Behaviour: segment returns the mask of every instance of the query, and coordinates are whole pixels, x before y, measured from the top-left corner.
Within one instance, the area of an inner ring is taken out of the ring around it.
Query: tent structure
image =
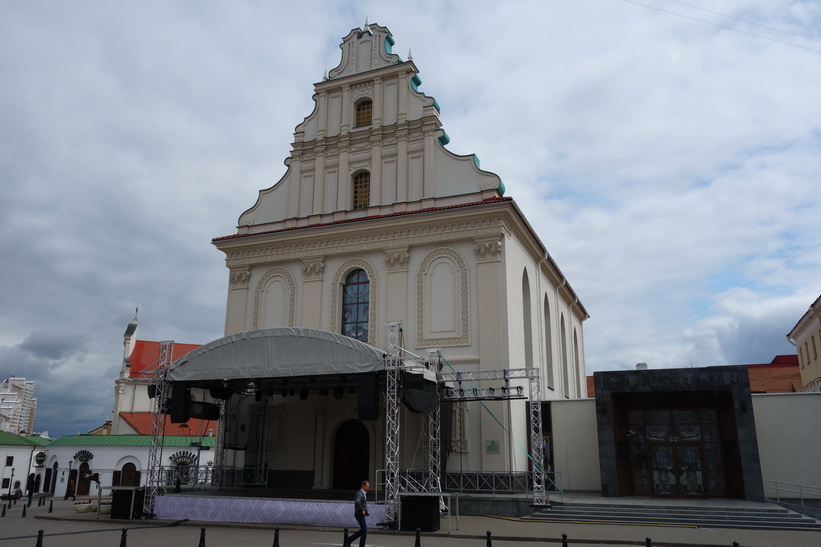
[[[212,387],[227,379],[289,378],[303,376],[316,376],[342,374],[358,374],[385,370],[385,352],[354,339],[331,332],[305,328],[277,328],[242,332],[224,337],[204,345],[172,363],[168,371],[167,380],[173,382],[191,382],[200,387]]]

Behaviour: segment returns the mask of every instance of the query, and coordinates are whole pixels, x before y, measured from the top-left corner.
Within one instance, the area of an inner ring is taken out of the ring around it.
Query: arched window
[[[355,123],[354,127],[358,127],[371,125],[372,121],[372,101],[369,99],[364,99],[355,104]]]
[[[570,381],[569,377],[570,373],[570,369],[568,359],[567,336],[566,331],[564,314],[562,312],[560,323],[561,349],[561,359],[563,382],[563,394],[565,398],[570,398]]]
[[[370,187],[370,174],[367,172],[360,172],[353,177],[353,210],[366,209],[369,205]]]
[[[553,390],[554,386],[553,350],[552,346],[551,329],[551,319],[549,303],[547,294],[545,295],[544,302],[544,318],[545,362],[547,385],[548,389]]]
[[[531,315],[530,288],[527,270],[525,269],[522,277],[523,321],[524,347],[525,368],[533,368],[532,318]]]
[[[369,316],[370,284],[368,277],[365,271],[361,269],[356,269],[349,273],[345,279],[343,288],[342,317],[341,331],[343,335],[368,343],[369,325]]]

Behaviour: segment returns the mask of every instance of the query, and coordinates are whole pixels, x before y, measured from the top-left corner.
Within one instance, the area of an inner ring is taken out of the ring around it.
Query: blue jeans
[[[351,545],[355,539],[359,538],[359,547],[365,547],[367,532],[367,525],[366,521],[365,516],[360,513],[356,513],[355,517],[361,529],[348,537],[349,545]]]

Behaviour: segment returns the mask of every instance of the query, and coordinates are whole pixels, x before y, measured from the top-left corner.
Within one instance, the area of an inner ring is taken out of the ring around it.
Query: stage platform
[[[297,525],[356,528],[353,499],[355,491],[348,492],[315,490],[283,491],[245,489],[241,490],[204,491],[161,495],[155,499],[155,514],[157,518],[167,520],[188,520],[217,522],[256,523],[278,525]],[[385,506],[369,499],[368,506],[370,515],[366,519],[369,527],[376,527],[385,522]]]

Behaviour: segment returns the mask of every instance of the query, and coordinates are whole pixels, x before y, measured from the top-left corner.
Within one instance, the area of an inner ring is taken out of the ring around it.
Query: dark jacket
[[[355,514],[360,515],[367,512],[366,496],[366,492],[361,489],[355,494]]]

